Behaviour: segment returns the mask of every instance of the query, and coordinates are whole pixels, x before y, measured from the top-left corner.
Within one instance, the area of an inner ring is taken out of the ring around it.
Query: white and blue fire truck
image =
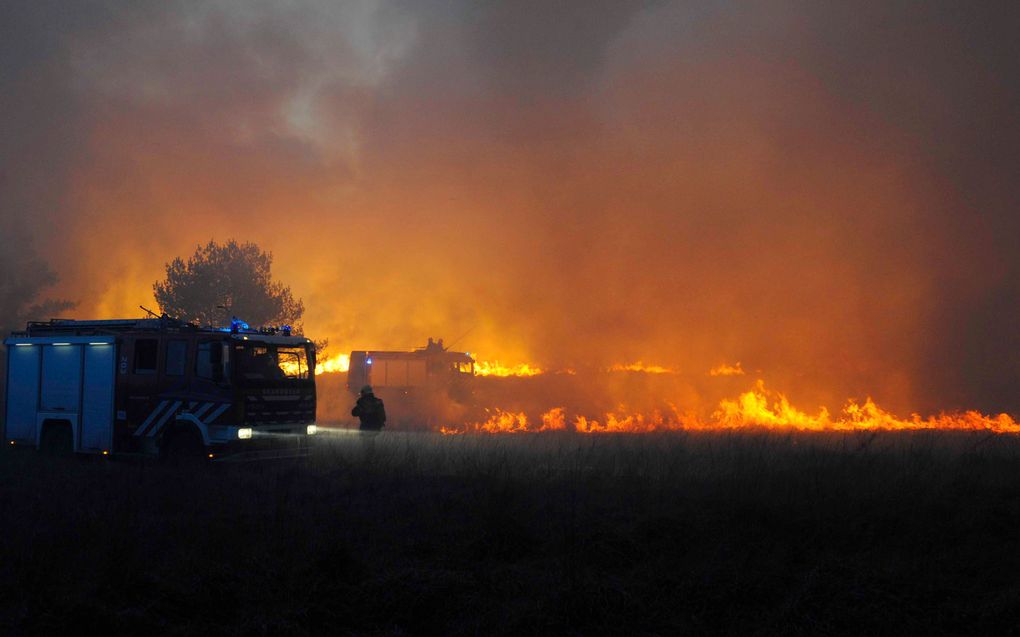
[[[8,445],[28,445],[50,454],[95,454],[138,453],[174,458],[202,458],[220,460],[306,455],[310,436],[316,432],[315,350],[310,339],[291,334],[290,327],[253,329],[236,319],[229,328],[201,327],[164,316],[156,318],[105,320],[55,320],[29,323],[25,330],[7,337],[6,416],[4,439]]]

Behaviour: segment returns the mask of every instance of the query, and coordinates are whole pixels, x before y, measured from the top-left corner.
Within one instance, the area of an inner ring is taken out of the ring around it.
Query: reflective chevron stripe
[[[203,422],[207,425],[211,424],[225,411],[231,406],[227,403],[222,405],[213,412],[208,418],[203,419]]]
[[[146,418],[133,434],[137,436],[148,436],[155,437],[172,418],[176,416],[184,401],[175,401],[171,404],[171,400],[163,400],[157,406]],[[200,403],[196,401],[189,401],[187,408],[191,415],[206,425],[211,424],[230,407],[231,403],[208,402]]]
[[[147,433],[146,436],[155,436],[169,419],[176,414],[177,410],[181,406],[181,401],[176,401],[172,407],[166,411],[164,415],[159,420]]]
[[[164,400],[153,410],[142,424],[134,433],[135,436],[141,436],[146,429],[165,407],[170,402],[165,400]]]

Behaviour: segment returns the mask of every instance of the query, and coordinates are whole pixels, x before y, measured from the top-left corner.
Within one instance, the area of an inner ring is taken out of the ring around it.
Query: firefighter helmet
[[[373,394],[373,390],[371,386],[370,385],[366,385],[361,388],[360,392],[362,395],[366,395]]]

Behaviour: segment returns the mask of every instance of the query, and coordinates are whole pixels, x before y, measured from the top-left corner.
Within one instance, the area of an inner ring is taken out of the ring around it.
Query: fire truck
[[[7,347],[6,425],[4,435],[8,445],[27,445],[52,454],[95,454],[136,453],[170,458],[241,459],[306,455],[309,436],[316,432],[315,352],[311,340],[291,333],[290,327],[253,329],[236,319],[229,328],[201,327],[165,316],[152,318],[105,320],[55,320],[28,323],[25,331],[12,333],[4,342]]]
[[[356,350],[351,352],[347,380],[348,391],[356,395],[364,385],[370,385],[377,396],[385,401],[390,418],[405,426],[427,423],[444,415],[452,407],[465,407],[471,402],[473,393],[474,360],[469,353],[452,351],[443,346],[443,341],[429,338],[428,345],[409,351]]]

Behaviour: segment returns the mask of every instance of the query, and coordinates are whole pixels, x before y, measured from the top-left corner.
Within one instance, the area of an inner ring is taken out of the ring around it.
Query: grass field
[[[196,472],[134,461],[59,461],[14,450],[0,456],[0,635],[92,630],[116,633],[154,631],[160,634],[677,634],[682,632],[754,634],[995,633],[1020,632],[1020,438],[980,434],[896,433],[833,435],[730,433],[590,437],[579,435],[453,436],[388,432],[369,439],[352,432],[326,432],[304,464],[201,467]]]

